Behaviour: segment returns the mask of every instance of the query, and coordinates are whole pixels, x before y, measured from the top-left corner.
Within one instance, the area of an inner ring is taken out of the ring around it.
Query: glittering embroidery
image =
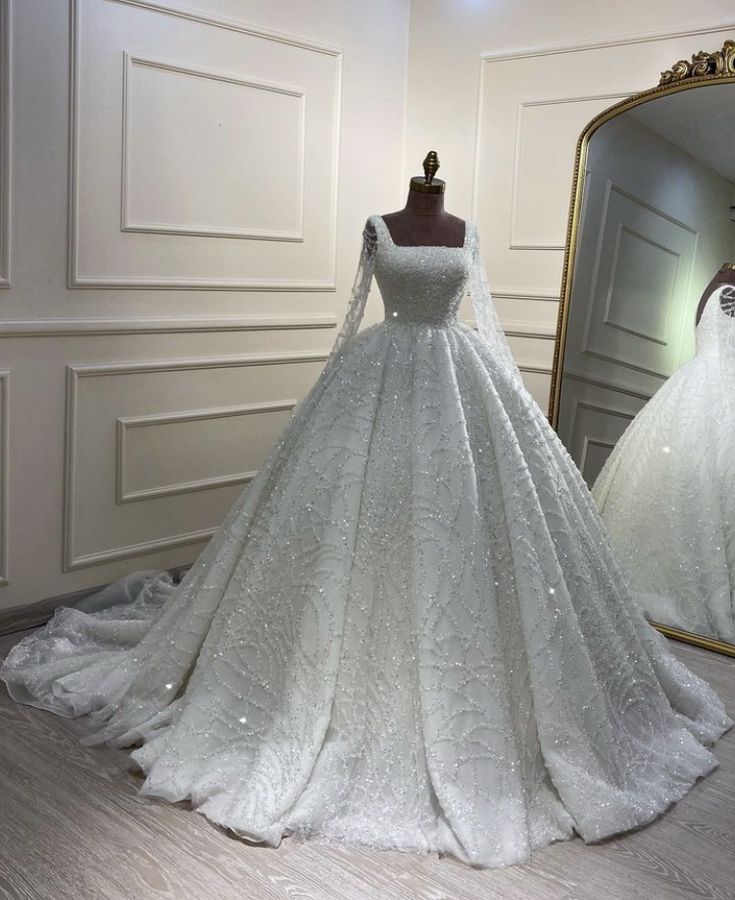
[[[711,293],[696,330],[696,355],[673,374],[640,411],[610,455],[593,489],[616,551],[640,597],[643,608],[651,619],[679,628],[735,643],[735,495],[732,490],[735,460],[735,320],[732,316],[735,299],[735,288],[727,284]]]
[[[139,745],[131,755],[147,776],[141,792],[174,801],[189,798],[197,811],[245,838],[276,844],[284,837],[446,853],[485,867],[523,861],[533,848],[577,832],[589,841],[648,822],[716,764],[703,743],[712,742],[730,723],[712,689],[678,663],[640,613],[614,559],[593,503],[574,465],[523,385],[492,305],[474,224],[468,221],[464,247],[396,247],[379,216],[368,218],[348,312],[323,372],[301,403],[259,472],[179,586],[152,572],[114,585],[93,612],[60,611],[48,627],[15,646],[0,672],[15,698],[69,715],[89,713],[86,744]],[[373,275],[385,302],[385,320],[359,331]],[[477,331],[456,318],[465,291],[472,295]]]

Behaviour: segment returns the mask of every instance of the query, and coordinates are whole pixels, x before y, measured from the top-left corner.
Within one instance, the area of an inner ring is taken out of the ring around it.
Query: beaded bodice
[[[374,215],[368,219],[376,233],[375,264],[374,274],[383,299],[386,321],[434,324],[443,324],[456,321],[460,304],[467,289],[470,275],[475,230],[472,222],[466,221],[464,242],[460,247],[438,246],[404,246],[395,244],[382,216]]]
[[[735,305],[735,286],[726,284],[713,291],[708,300],[696,330],[696,354],[713,353],[732,358],[735,354],[735,318],[732,313]]]

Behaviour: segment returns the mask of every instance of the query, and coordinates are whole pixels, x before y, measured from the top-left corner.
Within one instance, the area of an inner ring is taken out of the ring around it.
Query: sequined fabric
[[[369,217],[349,309],[327,365],[257,475],[179,587],[152,572],[121,588],[130,602],[111,607],[116,587],[88,613],[64,613],[13,649],[0,672],[15,699],[68,715],[88,714],[86,744],[137,745],[130,756],[147,776],[140,792],[174,801],[189,798],[194,809],[246,839],[276,844],[284,837],[449,854],[482,867],[525,861],[532,849],[577,832],[588,842],[649,822],[717,764],[707,747],[731,724],[713,690],[678,663],[643,617],[613,557],[592,500],[570,458],[523,384],[493,310],[473,222],[461,247],[397,247],[380,216]],[[374,275],[387,308],[384,322],[358,330]],[[465,291],[474,303],[477,331],[456,319]]]
[[[732,491],[735,467],[735,287],[724,286],[711,293],[696,331],[696,355],[670,378],[638,414],[614,449],[592,488],[618,555],[638,593],[645,612],[654,620],[735,643],[735,496]]]

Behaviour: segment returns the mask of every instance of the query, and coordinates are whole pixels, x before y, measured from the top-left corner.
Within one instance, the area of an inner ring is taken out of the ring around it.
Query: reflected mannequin
[[[700,302],[701,315],[696,330],[696,355],[667,381],[637,416],[613,450],[592,489],[615,548],[634,585],[649,618],[683,630],[735,643],[735,615],[732,604],[735,581],[735,496],[732,492],[733,460],[735,456],[735,423],[733,400],[735,389],[735,270],[724,265],[710,282]]]
[[[708,301],[715,290],[722,285],[728,285],[735,286],[735,263],[731,262],[725,262],[720,268],[705,289],[699,303],[696,314],[696,324],[698,325]],[[724,310],[730,315],[735,315],[734,311]]]

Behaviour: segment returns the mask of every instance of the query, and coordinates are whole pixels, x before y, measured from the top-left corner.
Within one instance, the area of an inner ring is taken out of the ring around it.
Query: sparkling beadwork
[[[188,798],[199,812],[249,839],[277,845],[284,836],[387,848],[441,851],[482,866],[524,861],[533,848],[578,832],[588,841],[647,822],[716,763],[701,742],[714,740],[730,722],[713,691],[676,661],[640,613],[612,555],[592,501],[569,457],[525,388],[492,306],[474,224],[468,221],[464,247],[396,247],[380,216],[369,217],[347,315],[324,370],[296,409],[269,457],[178,587],[164,574],[145,573],[111,587],[106,609],[91,614],[61,609],[46,629],[15,645],[1,673],[15,696],[69,714],[91,713],[85,744],[138,745],[131,756],[147,776],[140,792],[175,802]],[[359,331],[374,274],[383,295],[386,320]],[[470,291],[478,330],[458,320],[460,302]]]
[[[648,616],[654,621],[735,644],[735,530],[729,525],[735,503],[732,486],[735,422],[735,286],[722,285],[710,294],[696,330],[696,355],[677,370],[660,388],[636,416],[608,458],[593,489],[614,546]]]

